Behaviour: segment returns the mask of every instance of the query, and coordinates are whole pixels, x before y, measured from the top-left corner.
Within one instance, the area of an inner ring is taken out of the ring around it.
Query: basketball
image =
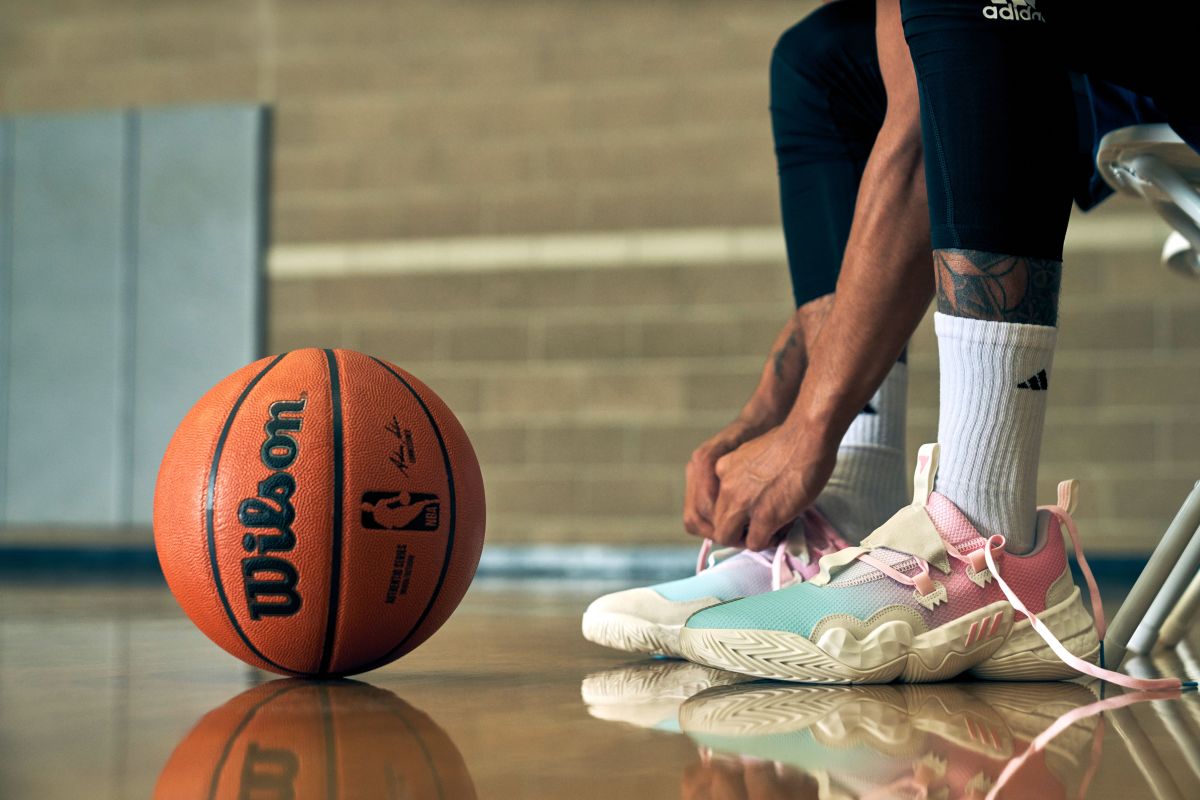
[[[176,748],[161,771],[153,796],[164,800],[183,797],[236,798],[304,798],[442,797],[468,800],[477,796],[472,778],[457,747],[436,722],[389,691],[353,681],[322,683],[291,680],[267,683],[245,691],[203,717]]]
[[[188,616],[215,643],[251,665],[290,676],[327,677],[357,673],[383,666],[417,647],[437,630],[457,607],[473,578],[482,549],[485,524],[484,488],[478,461],[464,429],[445,403],[423,383],[396,366],[353,351],[306,349],[258,360],[217,383],[186,415],[170,441],[158,473],[153,506],[154,543],[168,586]]]

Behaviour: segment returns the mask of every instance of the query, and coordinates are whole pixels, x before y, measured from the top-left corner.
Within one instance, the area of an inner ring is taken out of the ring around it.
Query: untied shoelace
[[[828,520],[815,509],[808,509],[797,523],[803,526],[803,537],[807,552],[807,562],[792,553],[789,548],[790,540],[786,538],[773,548],[762,551],[741,551],[744,557],[753,558],[771,570],[772,580],[771,590],[777,590],[817,573],[819,560],[823,556],[845,548],[849,545],[836,531]],[[713,541],[707,538],[701,545],[697,561],[696,575],[716,565],[720,554],[740,552],[738,548],[725,548],[715,551]]]
[[[949,557],[968,564],[975,573],[988,569],[1006,598],[1015,609],[1029,619],[1032,627],[1062,661],[1081,673],[1131,689],[1143,691],[1165,691],[1197,688],[1195,682],[1184,682],[1177,678],[1137,678],[1092,664],[1070,652],[1038,617],[1022,601],[1003,578],[997,562],[1003,557],[1006,539],[999,534],[988,537],[984,547],[965,555],[948,541],[942,540]],[[1077,526],[1069,510],[1072,481],[1064,481],[1059,487],[1059,504],[1039,506],[1039,510],[1054,514],[1066,529],[1071,540],[1078,563],[1087,585],[1098,639],[1103,642],[1106,631],[1106,620],[1098,587],[1083,551]],[[919,568],[915,575],[909,576],[868,553],[860,553],[855,557],[900,583],[911,586],[922,598],[944,589],[935,583],[930,574],[930,563],[912,554]]]

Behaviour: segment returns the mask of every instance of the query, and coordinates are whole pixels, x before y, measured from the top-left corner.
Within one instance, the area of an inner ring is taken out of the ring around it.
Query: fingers
[[[683,523],[685,530],[690,534],[702,538],[712,538],[712,525],[709,520],[700,516],[694,509],[690,504],[684,508]]]
[[[744,546],[747,526],[751,512],[757,499],[758,487],[747,483],[744,475],[736,470],[733,454],[727,454],[716,460],[715,470],[718,481],[718,490],[711,517],[712,523],[712,532],[709,538],[724,546]]]
[[[713,469],[714,460],[707,449],[701,448],[694,453],[686,468],[686,481],[683,519],[685,530],[692,535],[704,538],[710,538],[712,533],[712,523],[713,505],[719,489],[719,484]]]
[[[750,504],[735,501],[723,491],[718,497],[713,518],[713,528],[710,537],[715,542],[724,546],[743,546],[749,515]]]
[[[760,511],[756,509],[750,516],[746,531],[745,546],[749,549],[758,551],[766,549],[780,540],[787,532],[794,520],[788,520],[781,524],[776,519],[777,515]]]
[[[719,481],[728,476],[732,468],[733,461],[732,457],[732,452],[723,455],[715,461],[714,472]]]
[[[697,515],[711,528],[711,522],[715,501],[719,491],[719,481],[712,467],[712,462],[708,462],[703,469],[698,471],[696,483],[697,489],[695,499]]]

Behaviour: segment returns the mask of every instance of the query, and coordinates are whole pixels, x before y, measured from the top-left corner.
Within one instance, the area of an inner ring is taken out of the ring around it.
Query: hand
[[[800,800],[819,797],[819,785],[815,778],[805,772],[773,762],[744,760],[723,757],[703,760],[686,768],[681,779],[681,796],[687,800]]]
[[[836,460],[836,446],[823,445],[817,437],[807,436],[793,426],[785,424],[749,441],[718,459],[716,466],[719,489],[712,515],[712,540],[724,546],[743,546],[753,550],[764,550],[807,508],[813,504],[832,473]]]
[[[719,485],[716,473],[716,463],[720,458],[760,433],[767,426],[756,426],[738,419],[724,428],[712,437],[701,444],[692,454],[686,468],[686,483],[683,522],[688,533],[703,538],[711,538],[713,530],[712,516]]]

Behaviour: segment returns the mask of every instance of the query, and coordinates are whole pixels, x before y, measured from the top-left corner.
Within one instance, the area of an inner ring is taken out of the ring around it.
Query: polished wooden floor
[[[1099,688],[1079,685],[958,683],[916,687],[820,688],[740,681],[739,677],[666,660],[637,660],[587,644],[578,634],[578,618],[589,595],[476,587],[440,634],[402,661],[352,681],[312,683],[277,678],[249,669],[212,645],[191,625],[159,583],[48,583],[0,581],[0,798],[454,798],[730,798],[983,798],[1009,764],[1063,713],[1097,703]],[[1141,702],[1078,721],[1017,768],[1001,797],[1200,798],[1200,697]],[[1147,668],[1195,675],[1196,664],[1187,648]]]

